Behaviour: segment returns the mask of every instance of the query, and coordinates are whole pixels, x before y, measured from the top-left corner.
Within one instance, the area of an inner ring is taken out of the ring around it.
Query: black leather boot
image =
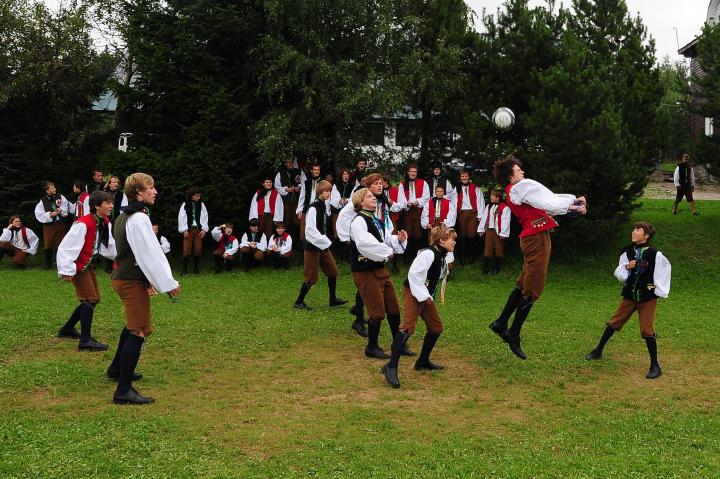
[[[221,273],[222,269],[223,259],[221,256],[217,255],[212,255],[214,256],[215,266],[215,274]]]
[[[655,337],[647,337],[643,339],[645,339],[647,347],[651,362],[649,371],[645,378],[650,379],[655,379],[661,376],[662,372],[658,362],[657,355],[657,343]]]
[[[187,272],[189,263],[189,257],[183,257],[182,260],[182,269],[180,275],[183,276],[188,273]]]
[[[534,302],[529,298],[522,297],[519,301],[513,322],[511,328],[506,331],[502,336],[508,344],[511,351],[519,358],[525,360],[526,356],[521,347],[520,332],[523,325],[528,316]]]
[[[52,266],[52,262],[53,250],[49,249],[51,250],[45,250],[44,254],[45,258],[45,269],[49,270]]]
[[[310,310],[311,308],[304,303],[304,299],[312,286],[312,283],[303,282],[299,295],[295,303],[293,304],[293,308],[298,309]]]
[[[501,267],[503,259],[504,258],[499,257],[495,257],[497,258],[494,258],[493,272],[492,274],[495,275],[500,273]]]
[[[440,370],[444,369],[444,366],[430,361],[430,355],[440,335],[436,334],[426,333],[420,355],[417,360],[414,367],[415,370]]]
[[[378,359],[390,359],[390,356],[383,351],[379,346],[378,341],[380,329],[380,324],[372,322],[368,324],[368,344],[365,349],[365,356]]]
[[[403,351],[406,347],[406,343],[409,336],[407,332],[399,331],[395,336],[392,344],[390,361],[381,368],[387,382],[394,388],[399,388],[400,384],[398,376],[398,371],[399,359]]]
[[[607,324],[601,338],[597,346],[590,352],[586,355],[585,360],[593,360],[598,359],[602,357],[603,350],[606,344],[616,331]]]
[[[400,315],[387,315],[388,322],[391,332],[393,339],[396,337],[399,332],[400,320]],[[404,356],[415,356],[416,354],[409,349],[406,343],[404,343],[401,353]]]
[[[196,275],[200,273],[199,267],[200,263],[200,257],[198,256],[194,256],[193,261],[194,261],[193,274]]]
[[[490,258],[488,257],[483,257],[483,266],[482,273],[483,275],[487,275],[489,273],[490,267]]]
[[[498,319],[489,325],[491,330],[503,338],[503,334],[507,329],[507,325],[510,317],[517,307],[518,303],[522,297],[521,290],[515,287],[508,298],[505,306]]]
[[[342,305],[347,303],[347,300],[341,299],[336,296],[336,290],[337,278],[333,277],[328,279],[329,299],[329,306],[332,307]]]

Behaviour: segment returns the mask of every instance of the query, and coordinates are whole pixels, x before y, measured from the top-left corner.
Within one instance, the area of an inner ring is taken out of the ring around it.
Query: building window
[[[708,136],[713,136],[714,130],[713,122],[713,118],[705,118],[705,135]]]
[[[361,144],[366,145],[373,145],[384,146],[385,140],[385,122],[361,122],[359,130],[359,139]]]

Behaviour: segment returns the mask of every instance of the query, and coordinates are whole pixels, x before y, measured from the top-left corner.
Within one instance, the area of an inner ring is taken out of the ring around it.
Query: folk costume
[[[521,225],[520,246],[524,259],[523,269],[516,281],[516,286],[509,296],[505,307],[497,320],[489,326],[492,330],[507,342],[512,352],[521,359],[527,359],[520,345],[520,331],[534,303],[541,295],[544,289],[551,250],[550,230],[558,226],[552,215],[565,215],[577,200],[574,195],[554,193],[538,182],[530,179],[523,179],[515,183],[508,184],[506,191],[508,206]],[[515,315],[511,328],[507,328],[509,319],[514,311]]]
[[[498,274],[501,268],[504,255],[504,240],[508,238],[510,233],[511,214],[511,210],[506,203],[501,201],[497,203],[489,203],[483,210],[477,229],[477,234],[484,235],[485,239],[483,262],[483,274],[489,274],[492,261],[492,274]]]
[[[69,204],[69,214],[72,214],[77,219],[81,218],[86,215],[90,213],[89,200],[90,195],[86,191],[82,191],[82,192],[78,194],[78,198],[74,204]]]
[[[283,222],[290,233],[295,236],[299,235],[299,220],[296,212],[300,195],[300,191],[288,191],[289,189],[300,188],[306,178],[304,173],[300,168],[294,167],[289,169],[284,168],[277,173],[274,182],[274,187],[281,196],[283,203]]]
[[[650,368],[646,378],[655,379],[662,374],[657,357],[657,346],[654,326],[657,298],[667,298],[669,294],[671,281],[671,264],[662,253],[646,244],[633,245],[623,248],[614,275],[623,285],[621,293],[622,299],[617,309],[608,322],[598,345],[586,356],[587,360],[599,359],[606,344],[615,332],[620,331],[636,310],[639,317],[641,336],[645,340],[650,358]],[[634,268],[628,270],[628,264],[632,261],[637,261]]]
[[[311,204],[315,203],[316,197],[316,190],[317,184],[322,178],[319,176],[315,177],[309,176],[302,182],[299,196],[298,205],[295,211],[298,216],[307,212]],[[305,231],[306,219],[304,216],[300,221],[300,238],[301,244],[305,239]]]
[[[112,225],[116,219],[121,213],[122,208],[126,207],[128,203],[127,197],[119,188],[115,190],[109,189],[106,191],[112,195],[113,208],[112,213],[109,219],[111,224],[110,228],[112,228]],[[105,263],[105,270],[109,275],[112,271],[113,265],[113,261],[106,258]]]
[[[319,198],[311,203],[305,213],[304,271],[304,281],[301,286],[300,293],[293,307],[297,309],[309,309],[304,300],[310,289],[318,280],[321,268],[328,280],[329,298],[330,307],[344,304],[348,301],[336,297],[336,286],[338,271],[333,257],[329,249],[332,243],[328,236],[330,232],[330,225],[326,202]]]
[[[153,231],[148,209],[145,204],[139,201],[131,201],[113,225],[113,233],[117,250],[116,266],[112,274],[112,286],[122,301],[126,318],[126,325],[121,332],[117,350],[113,359],[106,373],[109,377],[118,379],[118,384],[113,397],[114,402],[120,404],[143,404],[153,402],[152,398],[142,396],[132,386],[132,381],[138,379],[142,376],[135,373],[144,341],[153,331],[151,320],[151,306],[148,288],[152,287],[163,294],[178,289],[178,282],[173,278],[170,266]]]
[[[400,324],[400,307],[390,274],[384,266],[394,253],[403,253],[408,241],[401,242],[383,222],[375,216],[373,211],[362,210],[353,219],[350,226],[350,236],[352,257],[351,266],[352,276],[368,314],[368,342],[365,352],[366,356],[381,359],[389,359],[388,355],[379,347],[378,341],[381,321],[387,316],[388,321],[393,337],[397,335]],[[405,354],[412,354],[408,350]]]
[[[403,297],[403,321],[399,328],[398,334],[394,336],[390,360],[382,369],[387,381],[395,388],[400,386],[397,373],[400,357],[410,336],[414,334],[418,316],[425,322],[427,330],[423,342],[422,350],[415,364],[415,370],[434,370],[443,369],[442,365],[431,362],[430,355],[440,335],[443,331],[443,324],[435,304],[434,298],[441,285],[448,274],[448,266],[446,262],[448,251],[438,245],[419,251],[408,272],[408,276],[404,282]]]
[[[200,257],[202,253],[202,242],[203,238],[200,234],[203,230],[206,234],[209,230],[208,219],[208,213],[204,202],[200,201],[192,201],[190,200],[183,203],[180,207],[178,215],[178,231],[182,236],[185,232],[189,233],[187,237],[183,236],[183,250],[182,275],[187,273],[190,255],[193,256],[194,265],[193,274],[199,274]]]
[[[431,174],[426,180],[430,188],[430,194],[434,196],[437,186],[443,186],[445,193],[445,197],[454,202],[457,196],[457,192],[451,180],[447,176],[443,175],[437,175]],[[440,166],[434,166],[436,168]]]
[[[250,228],[243,234],[239,247],[242,254],[241,258],[242,264],[246,272],[253,268],[261,265],[265,257],[265,253],[267,249],[267,237],[259,229],[253,232]]]
[[[23,225],[19,228],[4,228],[0,237],[0,259],[6,255],[11,258],[12,263],[23,270],[27,267],[26,260],[28,255],[32,255],[36,254],[39,244],[39,239],[35,233],[29,228]]]
[[[464,183],[461,182],[456,189],[456,201],[457,211],[456,230],[458,234],[457,242],[458,244],[458,257],[460,264],[465,264],[466,261],[473,263],[476,257],[476,235],[481,216],[485,207],[485,203],[481,188],[472,182]]]
[[[65,225],[62,219],[69,215],[69,204],[66,198],[61,194],[46,195],[37,203],[34,211],[36,219],[43,225],[43,235],[45,255],[45,269],[50,269],[52,264],[53,250],[57,250],[65,234]],[[50,214],[59,211],[59,214],[53,216]]]
[[[426,181],[418,178],[413,180],[406,176],[399,186],[399,194],[404,195],[406,207],[400,216],[401,228],[405,230],[408,234],[408,246],[404,255],[406,263],[414,258],[414,256],[421,246],[423,238],[423,230],[421,224],[421,219],[423,208],[430,199],[431,195],[429,187]]]
[[[432,197],[423,207],[421,215],[421,227],[426,230],[438,225],[443,224],[449,228],[454,227],[456,221],[457,213],[451,200],[445,197],[441,198],[437,197]]]
[[[684,196],[691,207],[692,215],[698,215],[693,194],[695,183],[695,175],[693,166],[689,163],[679,162],[674,170],[673,179],[674,185],[676,189],[676,196],[672,211],[673,215],[677,213],[677,208]]]
[[[215,226],[211,232],[211,236],[217,243],[217,245],[213,252],[214,259],[216,264],[215,273],[221,272],[224,264],[226,271],[231,271],[234,259],[236,254],[239,250],[239,243],[237,239],[234,235],[226,235],[219,226]],[[229,255],[226,259],[225,255]]]
[[[71,277],[79,304],[65,324],[58,333],[58,337],[77,337],[75,326],[79,321],[81,328],[79,339],[78,350],[103,351],[108,349],[108,345],[96,341],[91,335],[91,328],[95,307],[100,301],[101,296],[92,260],[99,254],[110,260],[114,260],[116,256],[115,242],[111,231],[109,217],[100,217],[93,213],[84,216],[76,221],[63,239],[58,249],[57,258],[58,276],[63,277]]]
[[[163,253],[167,255],[171,250],[171,246],[169,242],[166,237],[162,236],[159,232],[158,234],[157,232],[156,237],[160,245],[163,252]]]
[[[334,184],[333,185],[330,200],[330,204],[332,208],[332,214],[333,238],[339,240],[337,233],[337,222],[339,214],[343,207],[349,203],[352,203],[351,197],[356,188],[356,182],[352,180],[348,180],[346,183],[341,180]],[[349,255],[344,253],[343,257],[347,257]]]
[[[291,235],[286,231],[281,235],[276,232],[276,233],[272,235],[268,243],[268,248],[267,253],[271,260],[274,268],[282,268],[287,269],[289,266],[289,262],[293,255],[292,247],[293,243]]]
[[[258,219],[260,223],[259,229],[268,238],[275,232],[274,223],[284,221],[284,206],[282,197],[278,191],[274,188],[266,189],[262,188],[257,190],[252,199],[250,205],[249,220]]]

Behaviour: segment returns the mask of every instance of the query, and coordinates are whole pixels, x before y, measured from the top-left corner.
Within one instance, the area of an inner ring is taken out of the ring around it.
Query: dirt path
[[[657,199],[671,199],[675,198],[676,190],[672,182],[665,182],[651,181],[646,188],[644,195],[646,198]],[[696,200],[720,200],[720,187],[713,185],[698,185],[694,191],[693,195]]]

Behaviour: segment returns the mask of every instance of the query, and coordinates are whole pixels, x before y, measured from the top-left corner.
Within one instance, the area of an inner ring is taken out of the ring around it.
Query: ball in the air
[[[515,116],[513,112],[509,108],[505,107],[501,107],[494,112],[492,116],[492,123],[498,130],[503,131],[509,131],[514,126],[515,120]]]

